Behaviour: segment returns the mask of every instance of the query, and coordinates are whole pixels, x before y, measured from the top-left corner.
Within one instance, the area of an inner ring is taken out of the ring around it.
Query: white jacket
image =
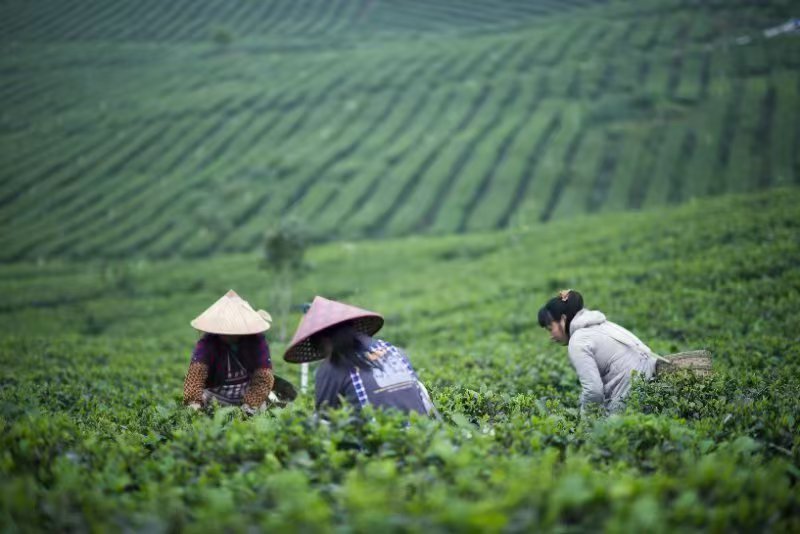
[[[656,360],[651,350],[632,333],[618,325],[606,319],[605,315],[598,311],[583,309],[576,314],[570,325],[570,337],[568,347],[569,358],[576,371],[582,386],[580,401],[582,411],[587,402],[601,403],[609,412],[617,411],[624,407],[624,399],[630,391],[632,371],[637,371],[647,379],[651,378],[655,372]]]

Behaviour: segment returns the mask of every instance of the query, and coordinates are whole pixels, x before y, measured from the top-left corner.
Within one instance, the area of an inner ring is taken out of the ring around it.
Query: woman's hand
[[[247,416],[252,416],[254,415],[259,411],[255,408],[244,402],[241,406],[242,410]]]

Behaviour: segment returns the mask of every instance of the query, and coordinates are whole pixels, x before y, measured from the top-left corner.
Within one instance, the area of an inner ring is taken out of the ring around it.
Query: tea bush
[[[182,383],[194,337],[187,322],[232,286],[257,306],[270,309],[274,287],[256,255],[222,257],[202,263],[183,261],[120,264],[116,269],[127,274],[124,288],[107,275],[107,262],[0,265],[0,289],[6,299],[0,313],[0,523],[5,531],[235,531],[282,529],[293,531],[649,531],[797,531],[800,527],[799,334],[800,190],[786,189],[771,193],[700,202],[676,209],[586,218],[495,234],[326,245],[308,249],[308,269],[299,274],[293,291],[300,303],[317,293],[381,311],[388,319],[382,337],[405,346],[441,411],[442,421],[381,412],[338,410],[326,424],[316,418],[308,395],[286,408],[247,418],[231,407],[196,414],[181,407]],[[708,380],[677,374],[648,383],[637,381],[624,413],[606,418],[577,412],[579,386],[562,348],[551,344],[536,322],[537,307],[562,286],[582,290],[588,304],[634,331],[660,353],[707,347],[715,356],[715,375]],[[286,341],[275,337],[269,332],[276,372],[296,382],[298,370],[279,359]],[[296,309],[274,323],[291,331],[301,314]],[[85,322],[90,318],[104,328],[87,336]]]

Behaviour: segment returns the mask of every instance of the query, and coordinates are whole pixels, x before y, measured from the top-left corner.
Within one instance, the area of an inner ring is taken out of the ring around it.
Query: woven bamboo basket
[[[698,376],[704,377],[712,375],[712,357],[710,352],[706,350],[696,350],[666,355],[658,359],[656,367],[656,375],[668,374],[687,370]]]
[[[288,381],[274,374],[274,383],[272,392],[270,394],[270,401],[274,406],[283,407],[297,398],[297,392],[293,385]]]

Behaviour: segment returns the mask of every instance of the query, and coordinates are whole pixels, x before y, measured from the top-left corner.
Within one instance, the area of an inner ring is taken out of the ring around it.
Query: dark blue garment
[[[340,397],[357,409],[366,404],[378,407],[393,408],[406,413],[414,411],[427,415],[431,409],[425,404],[430,402],[405,355],[395,347],[377,338],[369,347],[370,356],[380,365],[376,367],[354,368],[334,365],[329,359],[324,360],[317,369],[315,382],[316,404],[317,409],[328,407],[336,408],[341,405]]]

